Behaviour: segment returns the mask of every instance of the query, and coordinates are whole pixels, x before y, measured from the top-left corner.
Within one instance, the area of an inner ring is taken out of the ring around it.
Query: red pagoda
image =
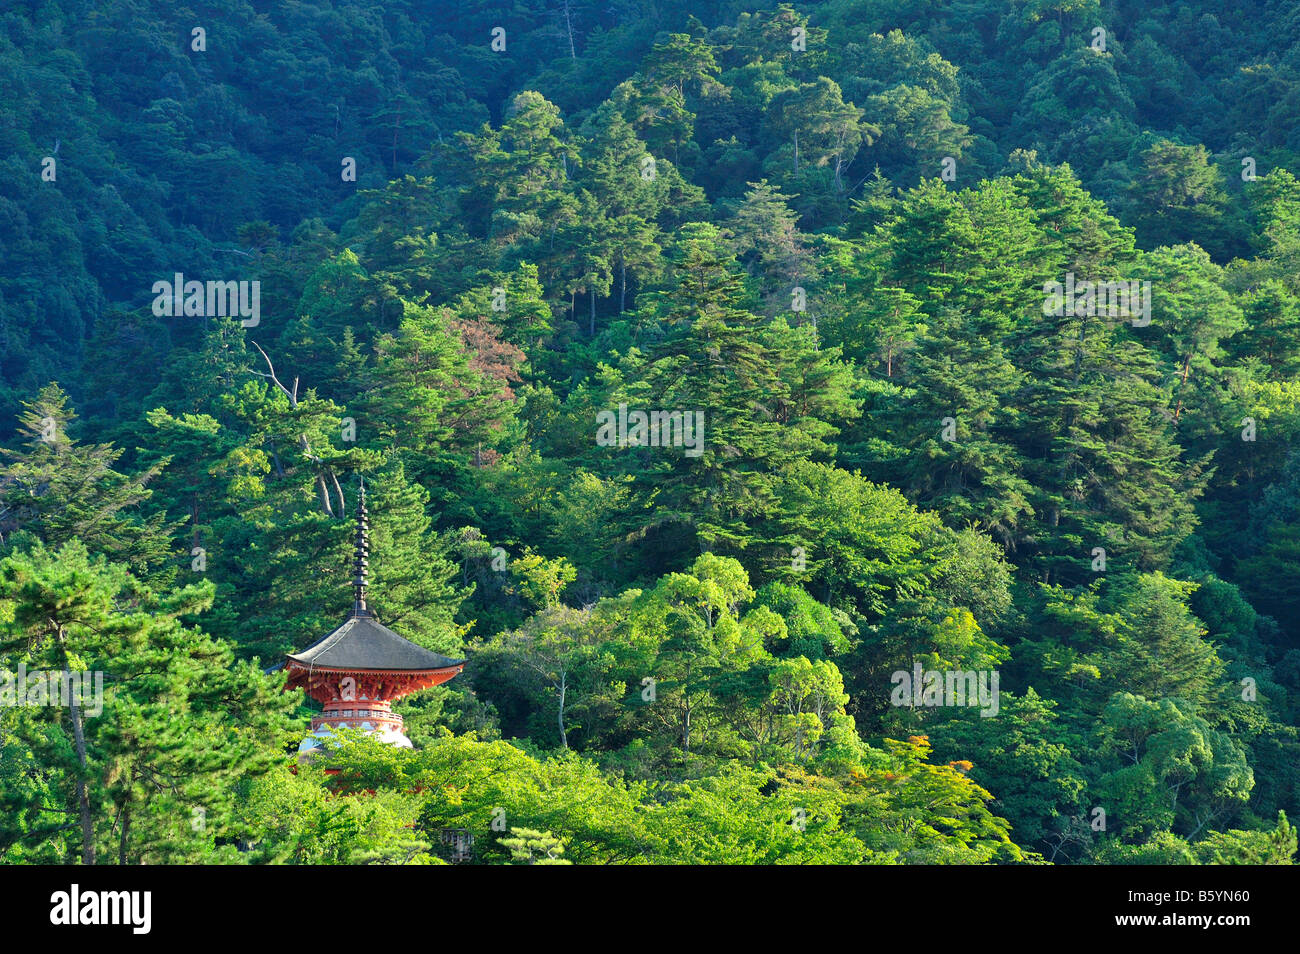
[[[358,728],[389,744],[410,748],[401,716],[393,712],[391,702],[410,693],[448,681],[463,670],[464,660],[450,659],[407,640],[379,623],[366,604],[368,557],[368,523],[363,481],[358,501],[353,608],[342,625],[301,652],[287,656],[284,666],[288,673],[286,688],[300,688],[323,705],[323,711],[312,719],[312,732],[299,747],[300,757],[314,755],[339,725]]]

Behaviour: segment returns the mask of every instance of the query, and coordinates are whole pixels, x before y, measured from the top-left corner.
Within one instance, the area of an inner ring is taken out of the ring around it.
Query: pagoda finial
[[[353,587],[354,587],[354,599],[353,616],[369,616],[369,611],[366,602],[366,596],[368,560],[368,542],[367,538],[368,524],[365,496],[364,477],[361,477],[358,498]]]

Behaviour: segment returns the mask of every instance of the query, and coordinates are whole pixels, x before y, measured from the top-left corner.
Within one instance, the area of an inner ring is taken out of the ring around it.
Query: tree
[[[996,796],[990,807],[1011,821],[1013,837],[1022,845],[1043,845],[1049,861],[1077,860],[1069,839],[1062,838],[1056,821],[1078,815],[1085,806],[1081,803],[1087,784],[1085,770],[1072,750],[1071,726],[1063,724],[1055,703],[1030,688],[1023,696],[1002,691],[998,719],[984,719],[976,712],[954,710],[951,717],[928,727],[938,758],[968,759],[972,764],[969,776]]]
[[[1241,750],[1227,734],[1213,730],[1205,720],[1191,714],[1189,705],[1173,700],[1153,701],[1127,693],[1118,693],[1104,709],[1104,747],[1114,753],[1120,765],[1097,782],[1096,793],[1115,809],[1110,813],[1121,817],[1120,837],[1130,842],[1154,831],[1174,829],[1192,839],[1214,821],[1239,811],[1248,800],[1254,777]]]
[[[297,734],[288,714],[298,705],[294,695],[280,692],[282,679],[265,677],[254,665],[234,663],[230,647],[181,622],[211,606],[214,590],[210,582],[160,593],[75,542],[53,550],[39,545],[0,559],[0,600],[7,604],[7,623],[0,638],[5,658],[58,671],[65,685],[78,672],[84,692],[95,673],[93,702],[70,690],[66,712],[53,700],[45,709],[23,710],[9,729],[31,749],[36,765],[29,767],[51,781],[43,812],[79,815],[79,838],[66,839],[64,826],[38,828],[19,837],[49,839],[79,853],[83,864],[94,864],[115,838],[117,863],[214,860],[232,849],[217,849],[218,838],[229,846],[242,831],[232,818],[236,781],[266,773]]]
[[[784,621],[787,637],[768,647],[779,657],[803,657],[814,660],[824,659],[847,650],[850,646],[850,638],[855,628],[843,613],[837,613],[814,599],[800,586],[775,581],[762,586],[756,593],[754,605],[769,607]]]
[[[949,105],[924,88],[908,85],[899,85],[866,99],[868,108],[879,128],[875,155],[882,154],[879,161],[891,172],[907,163],[928,170],[939,170],[945,158],[962,159],[964,153],[974,142],[968,127],[952,120]]]
[[[732,246],[739,258],[747,262],[750,272],[759,278],[761,292],[770,303],[788,302],[794,286],[811,285],[816,276],[813,255],[806,238],[796,227],[798,216],[788,208],[788,198],[765,180],[749,183],[750,189],[728,223],[732,238]],[[788,305],[778,306],[777,311],[788,310]]]
[[[656,44],[641,62],[640,71],[648,80],[657,83],[683,97],[689,86],[693,86],[698,94],[718,87],[713,78],[719,71],[712,49],[707,42],[693,38],[689,34],[673,33],[664,42]]]
[[[790,579],[808,579],[810,591],[824,604],[871,618],[883,614],[890,603],[907,595],[918,594],[926,585],[926,571],[940,560],[932,548],[939,523],[937,516],[917,510],[900,491],[868,481],[860,474],[813,462],[799,462],[784,470],[774,491],[781,504],[764,536],[782,547],[772,557],[772,571]]]
[[[1246,327],[1242,313],[1222,286],[1222,272],[1199,246],[1191,244],[1157,251],[1145,257],[1144,264],[1152,285],[1152,318],[1166,337],[1168,354],[1178,367],[1173,423],[1177,426],[1186,406],[1193,403],[1203,406],[1199,410],[1217,417],[1213,393],[1224,374],[1218,365],[1225,356],[1224,342]]]
[[[1222,175],[1217,168],[1209,163],[1209,155],[1204,145],[1182,145],[1167,139],[1156,142],[1141,154],[1139,171],[1130,187],[1129,199],[1143,246],[1173,245],[1199,235],[1215,234],[1229,201],[1222,187]],[[1213,244],[1202,238],[1201,244]]]
[[[1293,865],[1297,846],[1297,829],[1289,823],[1285,812],[1279,811],[1276,827],[1272,831],[1233,830],[1225,832],[1212,832],[1204,839],[1194,845],[1194,850],[1201,864],[1276,864]]]
[[[1215,648],[1204,638],[1208,635],[1201,621],[1192,614],[1187,601],[1197,585],[1173,580],[1159,572],[1120,582],[1108,593],[1106,604],[1115,612],[1119,625],[1112,680],[1131,691],[1152,698],[1177,698],[1193,704],[1207,704],[1212,697],[1224,670]]]
[[[512,383],[517,381],[523,351],[501,339],[486,316],[469,315],[459,320],[449,311],[410,306],[396,334],[383,336],[376,342],[378,387],[367,398],[367,412],[386,444],[401,449],[418,480],[435,468],[471,462],[480,466],[495,460],[495,447],[515,416]]]
[[[670,573],[642,597],[633,615],[637,639],[649,644],[648,671],[655,673],[656,693],[668,697],[650,711],[670,713],[682,751],[689,757],[695,737],[697,713],[711,704],[710,686],[719,675],[747,668],[748,664],[765,656],[764,633],[768,632],[776,615],[761,607],[742,617],[740,608],[754,598],[743,566],[733,559],[705,554],[696,559],[689,573]]]
[[[704,431],[693,435],[700,448],[689,455],[676,451],[665,461],[663,451],[639,450],[641,470],[647,486],[660,492],[660,521],[671,518],[693,528],[701,549],[737,544],[744,537],[746,522],[765,511],[771,501],[768,474],[792,456],[783,441],[784,426],[776,419],[769,396],[781,393],[777,358],[759,337],[759,318],[741,307],[740,279],[715,227],[698,224],[682,232],[674,265],[676,294],[655,303],[657,317],[667,334],[650,352],[641,378],[653,407],[702,416]]]
[[[843,706],[850,698],[843,690],[843,679],[834,663],[824,660],[811,662],[802,656],[774,662],[769,678],[772,693],[768,702],[776,714],[776,740],[792,747],[795,758],[802,758],[817,750],[818,744],[835,716],[844,717]]]
[[[1238,361],[1255,356],[1268,367],[1277,379],[1293,380],[1300,367],[1300,301],[1279,279],[1265,279],[1260,285],[1248,293],[1241,306],[1243,321],[1242,328],[1226,342],[1227,349]]]
[[[3,512],[11,528],[31,532],[53,547],[81,540],[89,549],[124,563],[143,575],[159,574],[176,550],[169,539],[177,524],[168,524],[164,513],[141,514],[140,508],[154,493],[148,486],[167,464],[165,460],[136,475],[120,473],[113,468],[123,453],[107,444],[81,444],[68,432],[77,419],[65,393],[56,383],[45,386],[33,401],[24,402],[19,428],[23,449],[3,451],[7,461],[0,476]]]
[[[512,863],[534,865],[572,865],[571,861],[563,858],[564,843],[549,832],[542,832],[526,828],[511,828],[512,838],[501,839],[501,845],[511,851]]]
[[[837,424],[852,421],[860,415],[860,403],[854,396],[855,377],[850,367],[842,361],[839,347],[822,347],[817,329],[808,323],[792,328],[783,317],[776,317],[761,334],[762,342],[779,361],[778,374],[779,386],[770,403],[772,416],[785,430],[786,450],[802,457],[831,457],[836,451],[834,440],[841,432]]]
[[[841,347],[846,357],[879,373],[878,369],[882,369],[886,378],[892,379],[904,357],[914,346],[918,333],[924,330],[919,312],[920,301],[900,288],[874,286],[863,289],[818,323],[818,329],[826,342]]]
[[[252,372],[273,384],[277,392],[269,392],[248,384],[228,405],[255,426],[275,462],[277,476],[286,476],[288,469],[308,477],[325,516],[341,518],[347,512],[346,501],[339,479],[339,472],[354,467],[359,454],[354,451],[335,449],[333,435],[338,434],[341,442],[343,433],[340,409],[330,401],[321,400],[314,389],[309,389],[300,401],[299,394],[299,378],[295,377],[291,386],[286,385],[278,376],[269,355],[254,342],[265,361],[267,372]]]
[[[784,92],[773,99],[770,109],[770,122],[775,133],[789,140],[791,147],[792,175],[797,178],[800,173],[801,154],[804,163],[817,167],[828,166],[832,169],[836,191],[844,192],[843,172],[863,145],[869,146],[880,134],[880,128],[863,121],[863,111],[852,104],[844,102],[839,85],[829,78],[819,77],[815,82],[801,84],[797,89]]]

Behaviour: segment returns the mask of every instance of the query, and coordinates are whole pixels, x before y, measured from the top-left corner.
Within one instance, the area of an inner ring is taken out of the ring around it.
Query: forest
[[[864,864],[1143,865],[1294,864],[1300,808],[1300,373],[1300,7],[1287,0],[459,0],[19,0],[0,11],[0,862],[7,864]],[[274,667],[340,625],[351,606],[355,517],[362,479],[369,513],[370,604],[381,623],[418,645],[466,663],[460,676],[397,702],[412,749],[340,729],[327,759],[297,760],[315,706]],[[38,672],[101,679],[99,711],[31,699]]]

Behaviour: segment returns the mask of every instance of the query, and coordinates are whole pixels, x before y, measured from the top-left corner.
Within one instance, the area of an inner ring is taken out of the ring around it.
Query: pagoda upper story
[[[300,755],[320,748],[336,726],[357,727],[390,744],[411,748],[411,741],[404,735],[402,717],[392,711],[391,702],[412,692],[446,682],[462,671],[465,660],[451,659],[413,643],[379,623],[366,604],[368,565],[368,520],[363,482],[358,497],[353,607],[343,624],[299,653],[287,655],[284,666],[288,673],[286,688],[300,688],[323,705],[323,711],[312,719],[312,732],[299,747]]]

